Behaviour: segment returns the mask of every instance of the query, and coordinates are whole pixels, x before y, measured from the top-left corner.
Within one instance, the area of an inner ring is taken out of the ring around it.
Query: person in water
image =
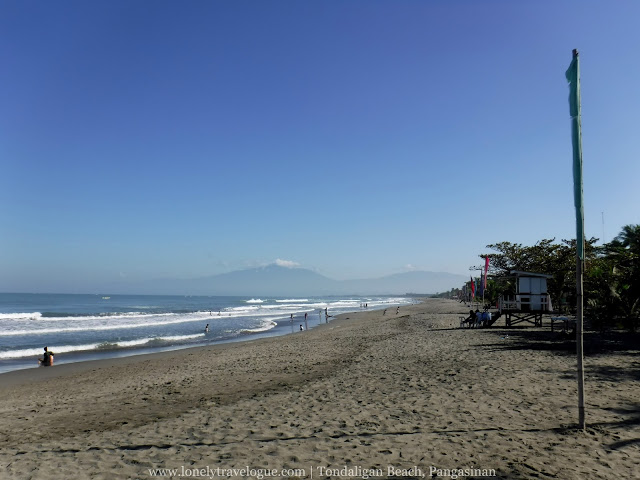
[[[205,334],[208,333],[209,333],[209,324],[206,324],[204,332]]]
[[[53,366],[54,354],[55,353],[48,351],[48,347],[44,346],[44,357],[38,360],[41,365],[46,366]]]

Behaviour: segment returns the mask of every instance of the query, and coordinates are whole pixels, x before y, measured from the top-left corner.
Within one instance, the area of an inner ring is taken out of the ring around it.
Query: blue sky
[[[192,278],[284,260],[338,279],[370,277],[416,269],[466,274],[487,244],[503,241],[531,244],[543,238],[575,237],[567,83],[564,77],[574,47],[580,49],[586,235],[601,238],[611,240],[623,225],[640,223],[638,122],[640,73],[638,61],[640,2],[384,1],[93,1],[4,1],[0,3],[0,222],[0,291],[80,292],[98,290],[119,282],[169,277]]]

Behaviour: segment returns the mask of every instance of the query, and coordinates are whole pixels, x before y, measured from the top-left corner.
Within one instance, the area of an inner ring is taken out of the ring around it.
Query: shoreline
[[[328,323],[324,323],[312,326],[304,332],[294,331],[277,334],[259,333],[254,337],[239,337],[228,340],[217,341],[206,345],[186,346],[144,353],[134,353],[118,356],[61,363],[55,363],[53,367],[29,367],[0,373],[0,391],[6,388],[27,384],[33,381],[49,380],[81,374],[89,371],[94,372],[100,369],[113,367],[133,365],[143,361],[162,362],[176,361],[181,359],[184,354],[192,355],[205,353],[212,349],[223,351],[227,348],[232,348],[238,344],[261,342],[277,341],[283,337],[314,331],[350,320],[356,314],[378,311],[374,309],[368,311],[350,312],[338,315]],[[82,356],[74,353],[67,356]]]
[[[289,322],[289,318],[284,318],[277,321],[273,328],[255,332],[242,332],[233,337],[228,338],[208,339],[204,338],[198,342],[169,344],[165,346],[154,347],[144,346],[124,347],[109,349],[75,350],[67,352],[57,353],[55,367],[59,367],[73,363],[82,363],[96,361],[103,361],[134,356],[152,355],[158,353],[165,353],[179,350],[212,346],[221,344],[251,341],[258,339],[277,337],[298,333],[297,322],[304,324],[302,319],[296,318],[294,324]],[[39,367],[37,360],[38,353],[31,357],[12,358],[0,360],[0,381],[5,374],[17,371],[30,371]],[[309,317],[308,329],[313,329],[325,324],[325,320],[317,317],[315,313]],[[377,306],[367,310],[372,311],[386,307]],[[56,346],[49,345],[50,349],[57,352]],[[360,309],[345,313],[355,313],[359,311],[368,311]],[[341,312],[338,316],[345,314]],[[414,297],[411,301],[416,301]],[[204,323],[208,318],[203,320]]]
[[[458,316],[466,313],[463,303],[428,298],[422,303],[399,308],[401,313],[376,311],[349,313],[319,328],[292,335],[171,352],[165,355],[118,358],[113,363],[61,369],[55,376],[35,378],[0,388],[0,468],[4,478],[83,478],[102,475],[111,478],[148,478],[150,469],[213,468],[298,469],[299,473],[288,477],[311,478],[339,478],[326,473],[346,466],[363,469],[418,468],[422,471],[471,468],[494,469],[497,478],[633,478],[640,453],[638,410],[640,364],[627,348],[587,356],[587,432],[577,432],[575,357],[550,329],[458,329]],[[256,478],[249,474],[227,478]]]

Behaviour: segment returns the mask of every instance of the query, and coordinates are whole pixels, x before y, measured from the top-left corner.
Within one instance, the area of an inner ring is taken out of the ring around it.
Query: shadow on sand
[[[576,343],[575,334],[536,329],[532,330],[524,328],[492,328],[484,330],[496,337],[496,342],[482,345],[487,348],[501,350],[543,350],[574,355],[576,351]],[[586,331],[583,336],[585,357],[613,353],[635,355],[640,351],[640,333],[610,332],[603,334],[591,331]]]

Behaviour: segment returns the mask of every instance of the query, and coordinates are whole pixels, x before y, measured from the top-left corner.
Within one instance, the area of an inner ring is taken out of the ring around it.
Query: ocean
[[[358,296],[340,297],[269,298],[202,296],[108,295],[68,294],[18,294],[0,293],[0,373],[27,368],[37,368],[45,345],[55,354],[55,365],[59,364],[141,354],[278,335],[290,334],[328,322],[338,314],[363,310],[365,303],[370,310],[414,303],[413,299],[405,297]],[[325,317],[325,308],[330,317]]]

